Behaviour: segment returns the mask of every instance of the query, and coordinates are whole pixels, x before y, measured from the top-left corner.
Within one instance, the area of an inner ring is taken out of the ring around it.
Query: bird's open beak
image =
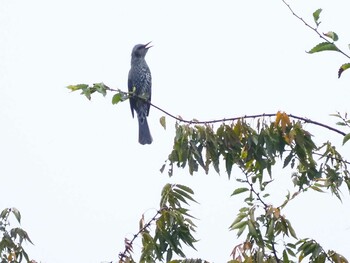
[[[150,47],[149,44],[153,41],[151,41],[149,42],[143,46],[147,49],[148,49],[154,46],[151,45]]]

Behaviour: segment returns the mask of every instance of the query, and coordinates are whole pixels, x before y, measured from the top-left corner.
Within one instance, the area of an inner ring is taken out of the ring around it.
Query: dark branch
[[[191,124],[209,124],[221,122],[231,121],[235,121],[243,119],[251,119],[263,117],[273,117],[277,115],[275,113],[250,115],[246,115],[238,117],[227,118],[211,120],[202,121],[194,120],[186,120],[176,116],[168,112],[148,101],[141,97],[137,97],[143,100],[148,103],[153,107],[167,115],[172,118],[180,122]],[[337,129],[327,125],[307,118],[301,117],[291,114],[288,115],[288,116],[295,119],[303,121],[307,123],[313,124],[321,127],[326,128],[332,131],[341,134],[343,137],[347,134]],[[106,89],[112,91],[121,93],[125,95],[129,95],[130,97],[130,93],[124,92],[118,89],[112,89],[105,85]]]
[[[119,256],[120,262],[124,262],[124,258],[126,258],[128,253],[130,256],[130,248],[132,248],[133,243],[138,236],[142,233],[147,230],[148,227],[150,227],[151,223],[156,220],[157,220],[157,216],[161,213],[161,210],[158,210],[156,214],[141,228],[140,229],[137,233],[133,235],[133,238],[129,241],[128,242],[125,246],[125,250],[123,252],[119,253]]]

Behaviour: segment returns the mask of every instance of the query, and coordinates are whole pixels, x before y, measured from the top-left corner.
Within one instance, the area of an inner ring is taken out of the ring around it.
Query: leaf
[[[184,191],[180,189],[176,189],[175,187],[174,192],[178,193],[181,197],[185,198],[197,203],[195,199],[191,198],[193,197],[191,196],[187,193]],[[184,202],[187,204],[187,203],[185,200]],[[174,194],[175,196],[175,193]]]
[[[82,92],[80,93],[84,95],[88,98],[87,99],[91,100],[91,95],[92,91],[91,91],[90,87],[84,87],[83,89],[82,87]]]
[[[318,192],[324,193],[324,191],[318,187],[314,185],[311,185],[310,188]]]
[[[163,173],[166,166],[166,164],[167,163],[163,164],[161,168],[160,167],[160,172]]]
[[[350,133],[348,134],[346,134],[343,139],[343,146],[350,138]]]
[[[350,68],[350,63],[346,63],[344,64],[339,68],[338,73],[338,78],[340,78],[341,74],[346,70],[349,68]]]
[[[10,211],[10,208],[6,208],[1,212],[0,217],[2,219],[6,219],[6,218],[8,215]]]
[[[321,23],[319,22],[318,22],[320,15],[320,14],[322,11],[322,9],[320,8],[318,9],[314,12],[313,13],[313,17],[315,22],[317,26]]]
[[[337,41],[339,39],[338,35],[334,32],[332,31],[330,31],[326,33],[323,33],[323,35],[333,40],[333,41]]]
[[[239,222],[235,224],[231,227],[231,230],[238,229],[239,228],[240,229],[244,227],[246,227],[246,226],[248,222],[246,221],[242,221],[244,222]]]
[[[286,219],[287,225],[289,231],[293,238],[294,237],[296,240],[297,238],[295,231],[291,225],[290,221]]]
[[[339,51],[339,50],[335,44],[333,43],[325,42],[321,42],[323,43],[320,43],[314,47],[309,51],[306,53],[312,54],[317,52],[326,51]]]
[[[182,189],[182,190],[187,192],[191,194],[194,194],[193,190],[190,188],[184,185],[176,184],[176,187]]]
[[[97,89],[95,90],[97,91],[103,95],[103,96],[107,96],[105,95],[107,94],[105,85],[102,83],[95,83],[94,85],[93,83],[93,88]]]
[[[11,210],[14,215],[19,223],[20,223],[21,219],[21,215],[19,210],[13,207],[12,209],[11,207]]]
[[[86,84],[80,84],[76,85],[70,85],[66,87],[72,91],[72,92],[75,91],[82,89],[85,89],[89,86]]]
[[[160,119],[160,123],[164,129],[165,131],[166,129],[166,120],[165,116],[162,116]]]
[[[293,151],[291,151],[287,157],[285,159],[283,164],[283,168],[285,168],[287,165],[288,167],[288,165],[294,156]]]
[[[121,93],[118,93],[114,95],[112,99],[112,104],[114,105],[118,103],[122,100],[122,96]]]
[[[236,189],[235,189],[233,193],[232,192],[231,196],[239,194],[250,190],[247,188],[238,188]]]

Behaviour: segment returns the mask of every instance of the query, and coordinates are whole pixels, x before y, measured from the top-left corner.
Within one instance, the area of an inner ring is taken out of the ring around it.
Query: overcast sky
[[[188,250],[187,256],[218,262],[229,261],[232,248],[244,240],[228,230],[242,204],[241,199],[229,197],[238,184],[233,180],[228,180],[224,172],[219,176],[213,172],[206,176],[202,171],[191,178],[186,170],[175,169],[172,179],[158,172],[172,148],[174,121],[168,118],[166,132],[158,122],[163,113],[151,108],[149,123],[154,142],[149,146],[138,145],[137,120],[132,119],[128,102],[112,106],[110,96],[103,98],[98,94],[90,101],[76,93],[70,93],[65,87],[70,84],[103,82],[111,87],[126,90],[131,50],[135,44],[153,41],[146,58],[153,75],[152,102],[175,115],[202,120],[234,117],[248,114],[271,113],[281,110],[331,125],[337,122],[328,114],[348,111],[350,73],[346,71],[341,79],[337,79],[337,68],[348,60],[339,54],[329,53],[309,55],[304,52],[320,42],[319,37],[294,17],[281,1],[155,1],[78,1],[0,0],[0,171],[1,177],[0,208],[17,207],[22,213],[22,226],[30,235],[36,246],[27,246],[30,255],[38,261],[47,263],[76,262],[93,263],[116,260],[123,247],[124,237],[130,238],[138,229],[138,222],[143,212],[148,219],[153,216],[158,206],[161,189],[168,182],[185,184],[193,188],[200,205],[193,205],[191,212],[198,218],[198,251]],[[333,249],[350,258],[350,228],[349,195],[344,187],[342,204],[329,194],[307,193],[297,199],[283,212],[293,225],[299,237],[313,237],[327,249]],[[321,15],[321,32],[335,30],[340,37],[339,46],[345,50],[350,42],[348,16],[350,2],[312,1],[295,0],[290,3],[296,12],[312,23],[312,12],[319,8],[325,9]],[[268,201],[278,206],[286,194],[291,172],[276,170],[277,183],[270,187],[276,198]],[[341,148],[341,137],[335,133],[307,125],[317,141],[332,140],[346,157],[350,155],[349,143]],[[139,239],[133,248],[137,252],[140,247]]]

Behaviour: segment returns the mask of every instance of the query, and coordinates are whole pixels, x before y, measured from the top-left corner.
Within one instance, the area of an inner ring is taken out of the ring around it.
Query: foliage
[[[314,143],[313,136],[303,127],[305,123],[311,123],[341,134],[344,145],[350,139],[350,135],[323,124],[282,112],[222,120],[200,122],[196,120],[188,121],[172,115],[152,104],[156,108],[177,120],[173,147],[165,163],[161,168],[161,173],[167,168],[168,176],[173,176],[174,167],[187,168],[191,176],[201,170],[208,174],[211,168],[218,174],[224,169],[230,180],[235,166],[241,171],[234,178],[237,184],[231,196],[245,195],[244,203],[229,228],[237,233],[237,237],[243,240],[233,248],[230,263],[243,262],[299,262],[306,260],[313,262],[348,262],[343,256],[332,250],[326,250],[313,238],[300,238],[285,213],[285,207],[295,198],[308,191],[319,193],[330,192],[341,201],[341,188],[346,187],[350,192],[350,174],[348,168],[349,164],[329,141],[319,144]],[[201,259],[189,259],[173,260],[173,253],[185,259],[181,243],[194,248],[195,239],[192,234],[195,229],[193,218],[183,206],[193,199],[193,191],[186,186],[166,184],[162,192],[160,207],[155,216],[146,223],[143,215],[140,221],[140,231],[130,240],[125,239],[125,251],[119,254],[120,262],[133,262],[133,242],[138,236],[142,236],[142,251],[140,262],[155,262],[156,260],[170,262],[207,262]],[[294,12],[285,0],[281,0],[295,16],[323,40],[308,51],[309,54],[325,51],[335,51],[350,59],[349,55],[336,45],[339,35],[333,31],[319,32],[321,9],[317,9],[313,14],[314,26],[312,26]],[[271,204],[266,201],[272,191],[270,187],[276,177],[272,168],[279,164],[287,170],[294,187],[291,191],[287,191],[284,201],[280,204]],[[97,92],[105,96],[108,91],[114,92],[112,104],[125,101],[135,94],[112,89],[102,83],[90,85],[84,84],[67,86],[72,91],[78,90],[90,100],[93,93]],[[339,119],[338,125],[350,128],[350,119],[337,113],[333,115]],[[350,63],[345,63],[338,69],[338,77],[350,67]],[[161,117],[160,122],[165,129],[166,125],[165,117]],[[248,122],[252,117],[254,122]],[[217,122],[222,123],[214,127]]]
[[[28,262],[30,261],[28,255],[24,249],[22,245],[23,245],[23,241],[27,241],[33,244],[28,235],[26,231],[21,228],[17,227],[9,229],[10,224],[9,220],[9,216],[12,214],[15,218],[19,224],[21,220],[21,215],[19,211],[15,208],[6,208],[1,212],[0,217],[0,231],[2,234],[2,238],[0,242],[0,247],[1,263],[15,263],[22,262],[23,258]]]
[[[332,251],[326,252],[316,241],[308,239],[299,239],[291,223],[286,216],[282,215],[282,211],[288,203],[298,195],[311,189],[317,192],[329,191],[341,200],[340,188],[344,182],[350,192],[350,175],[347,166],[348,164],[330,142],[326,142],[319,146],[315,144],[310,133],[304,129],[301,121],[292,121],[287,114],[278,112],[274,121],[268,121],[263,118],[256,121],[256,127],[252,127],[244,118],[230,124],[222,124],[215,130],[213,125],[182,124],[176,123],[176,132],[173,149],[168,158],[169,168],[168,174],[172,176],[175,165],[184,169],[187,165],[190,175],[202,168],[204,172],[208,173],[211,166],[218,174],[220,170],[220,163],[223,162],[230,179],[233,165],[237,165],[243,174],[235,176],[237,183],[244,185],[235,189],[231,195],[246,194],[244,204],[229,229],[237,231],[238,238],[246,232],[245,242],[236,246],[232,254],[233,260],[230,262],[274,262],[278,261],[289,262],[296,259],[300,261],[308,255],[313,262],[325,262],[326,259],[331,260],[333,255],[341,256]],[[279,161],[283,163],[283,168],[291,168],[293,172],[291,178],[295,186],[294,194],[287,193],[284,203],[276,206],[268,204],[265,200],[269,195],[268,186],[273,180],[272,168]],[[275,247],[284,247],[283,252]]]
[[[150,221],[145,224],[144,214],[140,221],[140,230],[131,241],[126,240],[125,251],[119,254],[120,262],[135,262],[132,257],[133,247],[133,242],[138,235],[142,236],[142,252],[139,262],[156,262],[156,260],[164,261],[164,257],[168,263],[172,258],[174,253],[182,257],[186,257],[182,249],[182,243],[193,248],[196,241],[192,234],[195,230],[196,226],[193,222],[194,217],[189,214],[189,210],[182,205],[188,205],[189,201],[196,202],[192,196],[194,193],[189,187],[178,184],[166,184],[163,189],[161,195],[160,207],[155,216]],[[152,227],[154,227],[154,231],[150,231]]]
[[[321,23],[320,19],[320,15],[322,11],[322,9],[320,8],[313,12],[313,18],[315,25],[316,26],[312,26],[308,23],[301,17],[296,14],[292,9],[289,4],[287,4],[285,0],[281,1],[288,7],[292,14],[305,24],[308,27],[314,31],[322,40],[323,41],[319,43],[308,51],[309,54],[318,53],[318,52],[327,51],[335,51],[341,54],[347,58],[348,59],[350,59],[350,56],[336,45],[335,42],[339,40],[339,38],[338,34],[333,31],[329,31],[326,33],[320,33],[319,28],[319,27]],[[339,67],[338,72],[338,78],[340,78],[343,72],[349,68],[350,68],[350,63],[344,63]],[[350,44],[348,47],[350,48]]]

